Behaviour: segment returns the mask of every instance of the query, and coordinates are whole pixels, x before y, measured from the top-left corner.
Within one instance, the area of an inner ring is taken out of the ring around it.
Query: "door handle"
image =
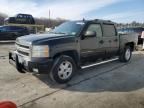
[[[102,40],[100,40],[99,43],[103,44],[105,42]]]
[[[117,39],[113,40],[116,42],[119,40]]]

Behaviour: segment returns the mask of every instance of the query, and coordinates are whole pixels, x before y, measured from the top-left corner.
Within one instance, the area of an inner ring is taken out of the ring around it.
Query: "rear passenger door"
[[[109,57],[113,56],[117,54],[119,49],[119,36],[118,35],[114,24],[108,24],[104,23],[103,26],[103,39],[105,42],[105,46],[104,44],[106,51],[106,55]]]

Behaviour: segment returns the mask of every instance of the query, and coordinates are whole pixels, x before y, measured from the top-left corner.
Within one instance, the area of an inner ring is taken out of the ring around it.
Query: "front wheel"
[[[119,58],[121,62],[128,62],[131,58],[132,54],[132,50],[131,50],[130,46],[126,46],[123,52],[120,56]]]
[[[58,83],[65,83],[69,81],[73,76],[75,71],[76,71],[76,66],[74,61],[71,57],[67,56],[62,56],[58,57],[56,60],[55,58],[54,65],[50,74],[51,79],[57,82]]]

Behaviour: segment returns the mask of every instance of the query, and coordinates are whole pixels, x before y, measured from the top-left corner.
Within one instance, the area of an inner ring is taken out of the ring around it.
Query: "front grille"
[[[19,54],[26,56],[30,56],[30,47],[28,46],[16,43],[16,49]]]
[[[19,51],[16,51],[20,54],[27,56],[29,56],[29,53],[17,50]]]
[[[23,47],[29,49],[29,46],[23,46],[25,45],[16,44],[19,45],[21,47]]]

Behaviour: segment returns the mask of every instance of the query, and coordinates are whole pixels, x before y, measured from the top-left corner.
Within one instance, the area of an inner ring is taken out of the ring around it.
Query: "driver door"
[[[101,45],[102,39],[102,33],[101,24],[97,24],[97,23],[95,24],[91,23],[93,24],[89,24],[86,30],[83,34],[84,34],[88,31],[91,31],[96,33],[96,35],[94,36],[87,36],[83,35],[81,40],[80,41],[80,49],[81,59],[86,58],[94,57],[95,58],[99,58],[99,57],[103,58],[105,54],[105,50],[103,48],[102,43]]]

